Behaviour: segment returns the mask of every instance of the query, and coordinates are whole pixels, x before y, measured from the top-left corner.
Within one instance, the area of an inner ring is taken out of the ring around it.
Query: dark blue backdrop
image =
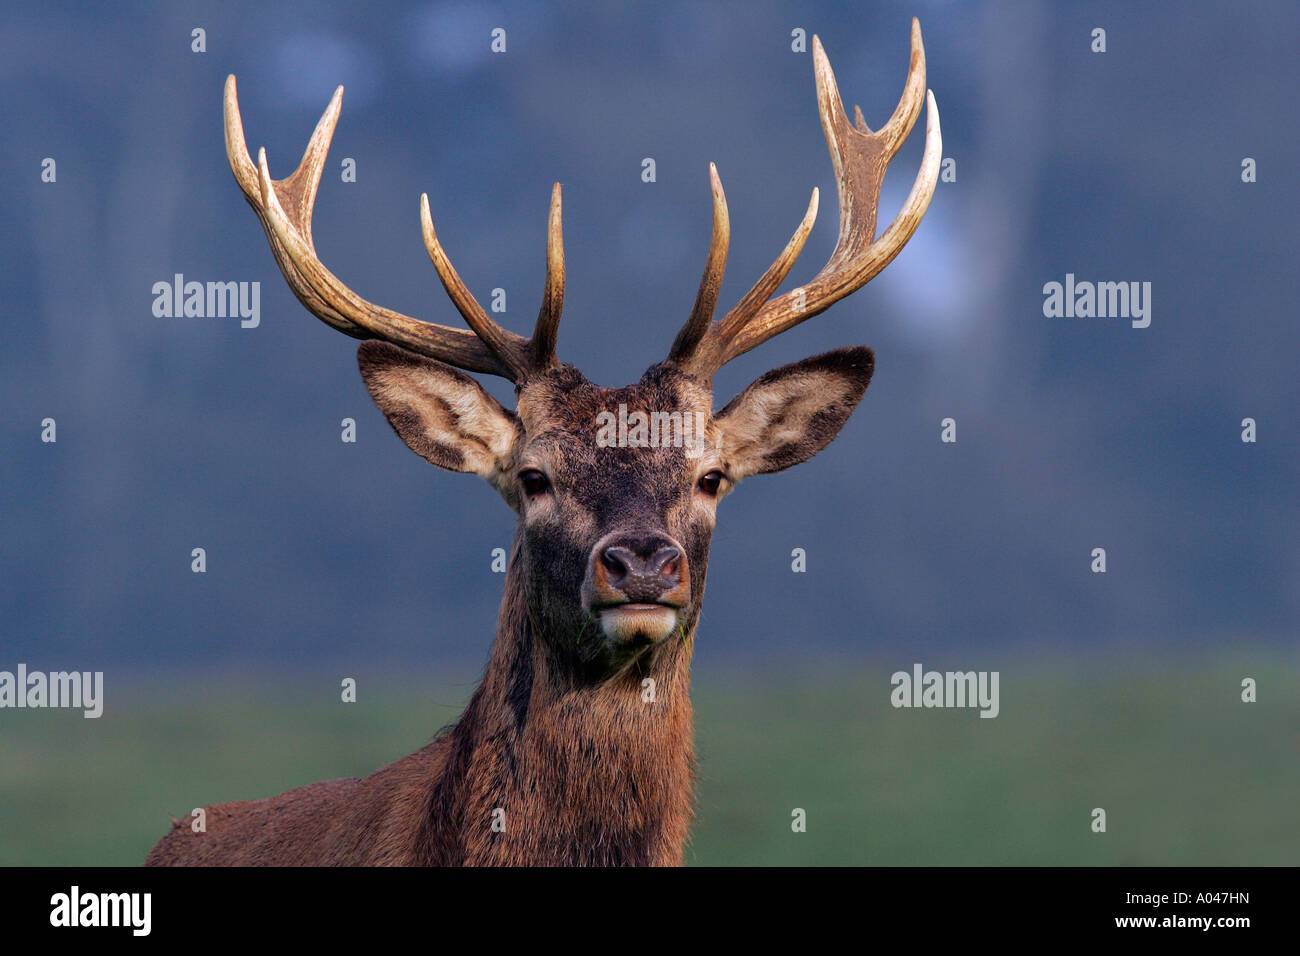
[[[718,376],[718,405],[767,368],[846,343],[875,346],[878,372],[863,404],[833,446],[799,470],[749,481],[721,507],[697,660],[713,674],[756,661],[868,657],[960,663],[1113,650],[1179,655],[1186,646],[1293,641],[1297,617],[1297,148],[1295,60],[1300,24],[1295,4],[658,3],[549,9],[533,4],[169,4],[154,12],[54,3],[0,12],[3,348],[0,352],[0,643],[0,664],[56,669],[238,668],[280,674],[343,659],[419,671],[485,659],[502,582],[489,560],[511,538],[512,514],[481,481],[431,469],[392,435],[358,380],[352,342],[308,315],[290,295],[225,163],[221,121],[222,81],[237,73],[250,148],[266,145],[274,176],[291,171],[336,83],[348,88],[314,219],[320,257],[365,297],[426,319],[458,324],[420,244],[417,198],[428,190],[443,243],[478,298],[506,289],[506,325],[525,332],[540,300],[548,187],[564,183],[568,289],[560,352],[597,382],[622,385],[664,355],[694,296],[709,239],[708,162],[717,161],[730,202],[734,236],[722,307],[740,296],[785,243],[816,184],[823,214],[787,287],[813,275],[835,242],[834,184],[815,109],[810,55],[791,51],[792,29],[821,34],[845,95],[877,126],[893,108],[906,72],[909,16],[919,16],[955,181],[943,183],[914,241],[883,275],[848,302],[739,360]],[[261,281],[261,322],[154,317],[152,286],[178,273],[199,281]],[[1043,316],[1044,283],[1079,279],[1152,282],[1152,323]],[[888,176],[881,221],[898,209],[921,156],[922,122]],[[1108,573],[1089,572],[1094,547],[1107,549]],[[342,418],[357,419],[358,442],[340,442]],[[957,444],[939,442],[944,417],[957,420]],[[207,573],[190,572],[193,547],[206,548]],[[42,419],[57,420],[57,444],[40,441]],[[807,573],[790,571],[794,547],[807,549]],[[642,158],[656,159],[657,183],[641,182]],[[1258,442],[1240,441],[1244,417],[1258,422]],[[488,49],[494,27],[506,29],[506,53]],[[356,159],[356,183],[341,182],[342,158]],[[206,30],[206,53],[191,52],[193,28]],[[1242,182],[1244,158],[1257,161],[1258,182]],[[1106,29],[1106,53],[1091,52],[1095,27]],[[56,160],[57,181],[42,182],[44,158]]]

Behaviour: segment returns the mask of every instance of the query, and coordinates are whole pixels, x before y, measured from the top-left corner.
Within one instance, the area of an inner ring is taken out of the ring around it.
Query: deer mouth
[[[605,637],[616,643],[633,646],[657,644],[672,635],[679,626],[679,607],[672,604],[655,603],[623,602],[594,609]]]

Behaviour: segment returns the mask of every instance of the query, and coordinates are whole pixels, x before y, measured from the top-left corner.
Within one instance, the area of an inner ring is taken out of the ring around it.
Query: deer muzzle
[[[600,540],[591,551],[582,596],[588,611],[596,618],[607,639],[618,645],[648,645],[657,643],[671,636],[682,623],[682,614],[690,601],[690,577],[685,548],[673,538],[660,532],[612,532]]]

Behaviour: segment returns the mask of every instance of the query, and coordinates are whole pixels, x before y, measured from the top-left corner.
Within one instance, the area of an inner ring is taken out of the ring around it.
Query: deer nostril
[[[619,547],[612,547],[604,550],[601,554],[601,562],[611,578],[611,583],[615,583],[621,580],[630,572],[633,555],[627,549]]]
[[[681,556],[679,551],[672,547],[666,547],[657,552],[651,562],[651,567],[659,577],[673,582],[677,581]]]

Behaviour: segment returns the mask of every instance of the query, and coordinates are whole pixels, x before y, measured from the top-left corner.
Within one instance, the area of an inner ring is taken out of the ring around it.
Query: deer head
[[[873,133],[856,107],[850,124],[821,42],[814,36],[813,55],[819,110],[838,184],[839,233],[832,256],[812,280],[774,299],[811,230],[818,207],[817,189],[795,233],[770,268],[722,319],[714,319],[729,243],[728,209],[716,168],[710,165],[714,228],[705,271],[691,312],[664,360],[649,367],[638,383],[621,388],[601,388],[556,357],[556,342],[564,295],[560,185],[551,193],[544,298],[532,337],[524,338],[495,323],[465,287],[436,236],[426,194],[419,203],[424,243],[442,284],[470,328],[463,330],[423,322],[370,303],[345,286],[316,256],[310,224],[315,195],[341,105],[342,86],[335,93],[293,175],[272,181],[263,149],[254,166],[245,144],[233,75],[225,88],[225,132],[230,168],[262,223],[284,278],[303,305],[325,323],[364,342],[358,350],[359,367],[369,392],[403,442],[432,465],[484,477],[520,516],[514,554],[531,632],[541,640],[551,673],[574,685],[603,682],[692,636],[700,609],[710,540],[720,501],[748,476],[779,471],[812,457],[834,438],[862,397],[873,373],[873,352],[862,345],[839,349],[767,372],[715,413],[711,379],[725,363],[824,310],[866,284],[896,256],[919,225],[935,188],[941,155],[940,117],[928,91],[919,24],[912,22],[910,68],[903,95],[889,122]],[[925,101],[927,105],[926,145],[920,169],[903,209],[876,239],[877,206],[885,169],[909,134]],[[465,371],[504,377],[516,385],[517,408],[504,408]]]

